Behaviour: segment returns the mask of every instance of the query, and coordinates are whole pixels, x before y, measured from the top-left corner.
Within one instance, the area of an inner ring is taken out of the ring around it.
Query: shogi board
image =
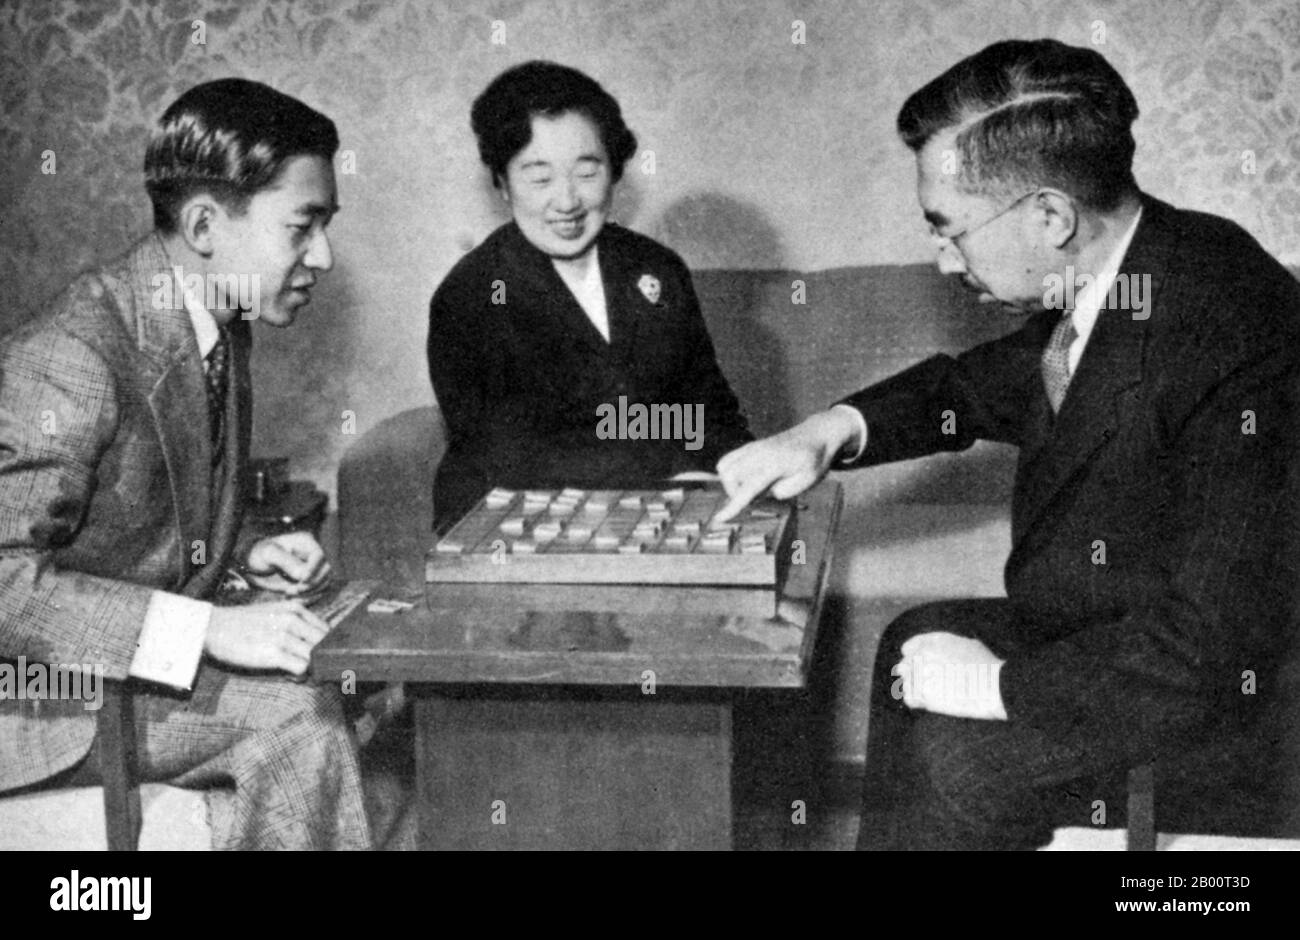
[[[794,504],[759,499],[724,527],[710,529],[708,522],[727,501],[722,488],[715,484],[671,486],[666,489],[594,490],[579,489],[493,490],[441,537],[427,555],[428,583],[591,584],[776,587],[783,576],[795,530]]]

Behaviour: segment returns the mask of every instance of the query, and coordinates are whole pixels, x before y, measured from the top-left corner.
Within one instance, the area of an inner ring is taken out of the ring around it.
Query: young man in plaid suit
[[[213,819],[215,848],[370,848],[372,837],[363,804],[357,751],[344,720],[338,690],[288,681],[303,674],[327,624],[293,598],[326,579],[330,568],[315,538],[300,532],[256,541],[241,538],[240,479],[247,460],[251,419],[249,318],[287,327],[310,299],[308,290],[333,263],[325,229],[337,207],[331,160],[339,143],[333,122],[302,103],[259,83],[231,79],[197,85],[164,113],[148,144],[144,170],[156,228],[122,258],[78,279],[43,312],[0,340],[0,660],[45,664],[93,664],[112,680],[133,679],[139,776],[192,788],[233,787],[234,799]],[[95,715],[77,700],[0,699],[0,792],[55,781],[94,780]],[[286,595],[273,604],[219,607],[209,602],[228,567],[237,564],[254,585]]]

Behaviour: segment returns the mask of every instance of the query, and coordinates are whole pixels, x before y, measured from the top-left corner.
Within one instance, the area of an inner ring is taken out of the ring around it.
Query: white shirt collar
[[[589,319],[600,333],[607,343],[610,342],[610,331],[607,308],[598,254],[598,245],[592,244],[590,262],[584,274],[580,276],[573,273],[570,267],[561,265],[552,260],[553,266],[570,290]]]
[[[1114,246],[1104,265],[1093,280],[1077,292],[1071,317],[1076,336],[1069,350],[1069,372],[1073,375],[1102,308],[1106,304],[1110,291],[1139,224],[1143,211],[1140,207],[1125,232]]]
[[[183,288],[183,302],[190,319],[195,335],[201,357],[206,360],[207,356],[215,347],[219,338],[219,326],[215,318],[202,303],[198,298],[193,297],[189,291]]]

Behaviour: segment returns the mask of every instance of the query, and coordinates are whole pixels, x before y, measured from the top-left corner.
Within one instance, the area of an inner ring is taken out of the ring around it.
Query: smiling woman
[[[431,380],[448,429],[448,451],[438,470],[435,488],[435,525],[457,517],[493,486],[642,484],[690,471],[712,471],[720,455],[752,439],[738,403],[718,365],[686,267],[677,255],[660,244],[608,221],[613,191],[637,146],[616,102],[596,81],[574,69],[548,62],[528,62],[500,74],[473,104],[471,122],[483,161],[513,218],[455,266],[432,298],[428,352]],[[626,402],[704,414],[690,441],[601,434],[601,415]]]

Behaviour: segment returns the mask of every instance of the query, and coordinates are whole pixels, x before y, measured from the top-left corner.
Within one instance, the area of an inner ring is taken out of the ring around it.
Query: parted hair
[[[531,119],[536,116],[556,117],[569,112],[582,113],[595,124],[610,161],[612,179],[616,182],[621,178],[625,163],[636,153],[637,139],[625,123],[618,102],[596,81],[580,71],[554,62],[535,60],[512,67],[496,77],[472,104],[471,126],[477,140],[480,157],[491,173],[494,185],[500,185],[510,160],[530,143],[532,135]]]
[[[917,152],[938,132],[957,127],[956,147],[962,159],[957,183],[967,192],[1006,197],[1041,186],[1053,186],[1071,195],[1084,205],[1103,212],[1114,208],[1125,195],[1137,190],[1131,167],[1136,145],[1130,127],[1139,114],[1137,102],[1122,78],[1098,51],[1045,40],[998,42],[963,60],[910,96],[898,114],[897,129],[906,146]]]
[[[153,206],[155,228],[168,233],[176,230],[180,207],[192,196],[205,191],[236,215],[245,211],[248,201],[258,192],[274,184],[288,159],[311,154],[331,161],[340,144],[334,121],[298,100],[259,82],[230,78],[200,84],[186,91],[164,112],[150,136],[144,162],[145,185]]]

